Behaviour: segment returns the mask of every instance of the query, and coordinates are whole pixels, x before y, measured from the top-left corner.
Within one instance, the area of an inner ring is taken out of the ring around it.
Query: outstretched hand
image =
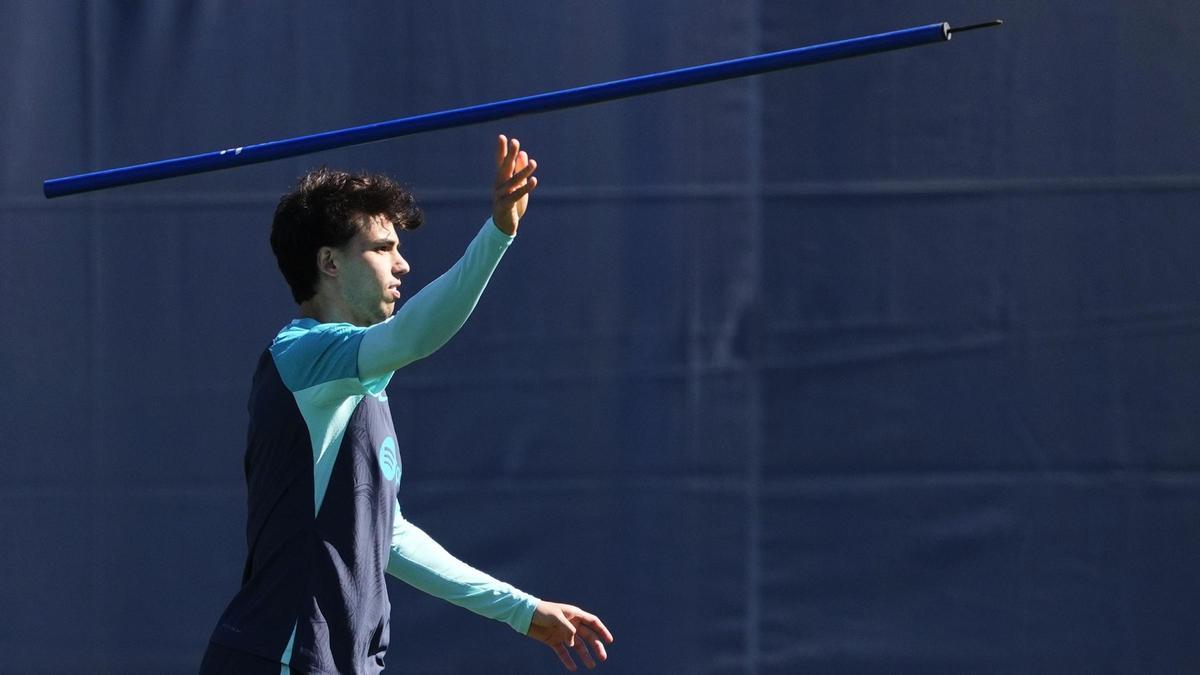
[[[496,164],[497,169],[493,193],[493,221],[499,229],[510,236],[516,235],[519,221],[523,216],[528,206],[529,194],[536,188],[538,180],[532,175],[538,164],[524,151],[520,150],[520,141],[515,138],[510,139],[500,134],[497,139]]]
[[[613,643],[613,636],[597,617],[575,606],[559,603],[540,601],[535,610],[527,636],[551,647],[567,670],[576,671],[577,667],[571,655],[572,648],[582,663],[590,670],[596,667],[596,660],[605,661],[608,657],[603,643]]]

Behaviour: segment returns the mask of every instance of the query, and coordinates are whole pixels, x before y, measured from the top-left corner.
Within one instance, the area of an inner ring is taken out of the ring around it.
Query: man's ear
[[[332,247],[326,246],[320,248],[317,253],[317,267],[319,275],[327,276],[336,278],[338,276],[340,260],[336,250]]]

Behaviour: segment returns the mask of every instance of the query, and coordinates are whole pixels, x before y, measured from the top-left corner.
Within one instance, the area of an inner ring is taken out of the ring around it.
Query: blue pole
[[[946,22],[922,26],[668,71],[495,102],[275,141],[52,179],[44,181],[44,195],[49,198],[252,164],[429,131],[481,123],[526,114],[556,110],[701,84],[949,40],[953,31]]]

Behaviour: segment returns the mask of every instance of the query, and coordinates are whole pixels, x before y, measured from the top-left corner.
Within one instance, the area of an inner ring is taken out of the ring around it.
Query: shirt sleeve
[[[441,347],[460,329],[475,307],[492,274],[513,238],[501,232],[489,218],[456,264],[410,299],[390,318],[365,330],[358,353],[358,372],[365,381],[380,377],[429,355]]]
[[[348,396],[382,391],[390,379],[391,372],[361,379],[358,369],[358,357],[366,329],[346,323],[319,323],[313,319],[298,319],[282,329],[271,345],[270,350],[282,380],[287,388],[294,393],[319,390],[321,397],[337,401]]]
[[[486,617],[504,622],[521,634],[527,633],[539,599],[468,565],[453,556],[422,530],[404,519],[397,501],[394,517],[393,534],[387,572],[393,576],[424,592]]]

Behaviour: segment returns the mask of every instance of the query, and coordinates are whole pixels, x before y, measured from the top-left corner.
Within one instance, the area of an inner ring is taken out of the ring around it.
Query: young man
[[[232,673],[379,673],[389,638],[390,607],[384,577],[385,572],[435,596],[499,621],[551,647],[568,670],[576,670],[571,650],[589,669],[607,658],[604,645],[614,638],[598,618],[574,606],[540,600],[457,560],[401,514],[397,498],[401,466],[385,389],[394,371],[437,350],[464,324],[514,235],[536,186],[535,163],[513,138],[498,137],[492,215],[454,266],[393,313],[408,264],[398,251],[397,230],[419,227],[423,218],[411,195],[386,177],[317,170],[306,175],[295,190],[281,198],[273,223],[270,243],[303,317],[284,327],[261,357],[252,385],[245,469],[248,488],[248,552],[241,588],[219,620],[201,666],[201,674]]]

